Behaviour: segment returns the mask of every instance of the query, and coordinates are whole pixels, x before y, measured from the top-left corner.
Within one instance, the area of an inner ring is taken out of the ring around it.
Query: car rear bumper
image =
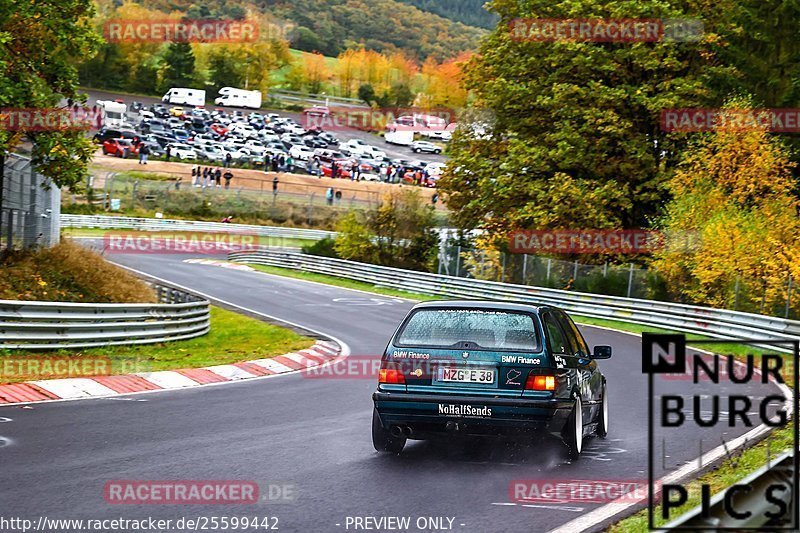
[[[442,434],[454,431],[474,435],[517,435],[549,433],[560,436],[574,405],[571,400],[554,399],[491,397],[387,392],[378,391],[373,394],[374,404],[384,428],[390,429],[394,426],[410,428],[412,436],[422,438],[431,435]]]

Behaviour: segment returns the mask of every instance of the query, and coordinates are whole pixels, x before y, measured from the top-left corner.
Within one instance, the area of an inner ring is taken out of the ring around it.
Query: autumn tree
[[[474,96],[476,106],[486,110],[492,128],[481,125],[482,135],[472,135],[474,128],[451,144],[447,174],[440,182],[459,228],[483,227],[504,233],[516,228],[541,229],[564,227],[646,227],[667,198],[662,185],[674,166],[684,141],[661,130],[659,119],[662,108],[699,107],[722,103],[721,88],[735,76],[737,69],[719,61],[719,50],[732,30],[723,13],[730,1],[694,4],[691,12],[673,4],[645,1],[598,4],[584,0],[570,0],[566,2],[496,0],[490,5],[501,21],[464,68],[464,83]],[[529,41],[512,36],[511,21],[522,18],[703,18],[707,32],[699,42],[610,43],[565,41],[559,42]]]
[[[57,2],[17,2],[9,0],[0,0],[0,74],[0,108],[53,108],[59,106],[64,99],[82,103],[84,97],[78,93],[78,79],[76,65],[79,60],[91,57],[100,45],[100,37],[91,24],[95,6],[88,0],[65,0]],[[32,160],[35,169],[53,180],[56,186],[72,187],[85,179],[88,163],[95,148],[82,130],[24,132],[32,142]],[[0,196],[3,186],[4,154],[14,149],[23,139],[22,133],[2,130],[0,134]]]
[[[434,264],[439,240],[438,234],[435,230],[435,219],[433,209],[423,200],[418,191],[407,188],[399,191],[393,191],[382,198],[380,205],[376,208],[363,213],[351,212],[343,217],[337,228],[338,234],[335,244],[335,250],[341,258],[415,270],[431,270]]]
[[[789,278],[800,279],[800,204],[793,194],[792,163],[782,140],[758,127],[751,127],[746,130],[727,128],[701,135],[684,154],[676,173],[667,184],[673,198],[659,224],[667,237],[667,246],[658,252],[654,265],[666,278],[678,298],[720,307],[735,307],[757,312],[782,311],[787,297]],[[725,107],[730,113],[752,107],[749,100],[736,98]]]

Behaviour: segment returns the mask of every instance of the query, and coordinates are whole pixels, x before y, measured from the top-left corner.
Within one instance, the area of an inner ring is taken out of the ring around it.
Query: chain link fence
[[[5,156],[4,173],[2,184],[2,208],[0,212],[0,249],[4,250],[54,246],[59,242],[60,232],[59,220],[61,195],[59,189],[51,184],[50,180],[34,171],[31,160],[13,153]]]
[[[438,273],[454,276],[613,296],[684,303],[691,303],[672,298],[670,288],[658,271],[631,263],[622,265],[604,264],[590,264],[528,254],[490,253],[445,242],[440,247]],[[724,301],[715,302],[715,306],[732,310],[800,320],[800,299],[796,295],[796,281],[787,273],[783,287],[768,287],[763,280],[738,278],[724,282],[726,286]]]
[[[308,227],[332,229],[341,212],[352,209],[369,209],[378,205],[378,197],[357,196],[354,190],[338,187],[328,194],[328,188],[320,186],[288,187],[285,181],[280,180],[276,191],[272,189],[272,184],[268,182],[264,188],[254,189],[243,187],[217,187],[212,184],[196,186],[193,182],[165,180],[149,180],[110,172],[108,175],[91,177],[87,181],[85,195],[73,195],[67,199],[68,211],[77,213],[116,212],[137,213],[146,212],[206,219],[233,216],[236,223],[255,220],[270,221],[279,224],[289,223]]]

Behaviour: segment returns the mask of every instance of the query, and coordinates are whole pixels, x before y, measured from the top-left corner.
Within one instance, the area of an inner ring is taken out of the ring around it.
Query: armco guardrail
[[[209,301],[173,288],[155,285],[160,304],[74,303],[0,300],[0,349],[44,349],[70,347],[79,348],[113,345],[129,345],[146,344],[192,338],[206,334],[209,330]]]
[[[659,327],[681,332],[702,334],[713,338],[795,340],[800,336],[800,322],[761,315],[665,302],[608,296],[464,278],[412,271],[297,253],[261,250],[231,253],[228,258],[237,262],[269,265],[332,275],[412,292],[445,297],[509,300],[528,303],[556,305],[570,312],[580,315]],[[771,345],[773,350],[787,352],[791,350]]]
[[[335,232],[309,229],[212,222],[189,220],[146,218],[98,215],[77,215],[61,214],[61,227],[90,228],[98,228],[114,230],[163,231],[180,231],[249,234],[268,237],[293,238],[312,240],[319,240],[335,236]]]

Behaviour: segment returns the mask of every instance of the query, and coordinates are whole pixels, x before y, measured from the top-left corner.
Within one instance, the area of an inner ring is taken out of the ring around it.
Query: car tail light
[[[525,390],[548,391],[554,391],[556,387],[556,377],[552,375],[532,375],[534,374],[528,376],[525,385]]]
[[[405,384],[405,378],[403,374],[399,369],[393,368],[381,368],[379,371],[379,383],[390,384]]]

